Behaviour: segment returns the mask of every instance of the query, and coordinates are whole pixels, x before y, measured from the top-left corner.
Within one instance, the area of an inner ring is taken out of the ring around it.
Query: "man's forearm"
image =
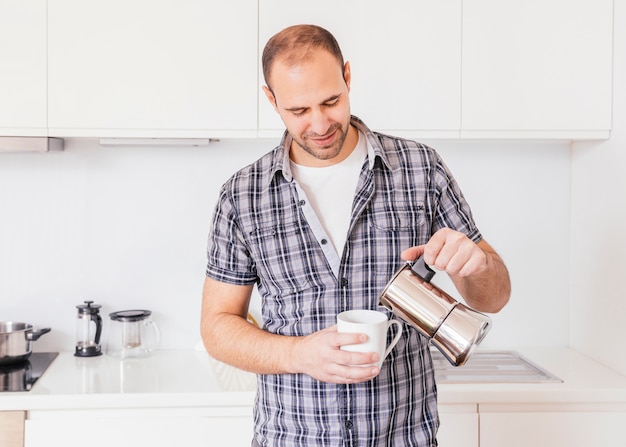
[[[223,362],[241,369],[260,374],[278,374],[291,372],[289,353],[296,338],[272,334],[262,330],[237,315],[227,314],[221,314],[204,323],[202,330],[202,336],[205,347],[211,356]]]
[[[476,310],[491,313],[495,313],[501,310],[507,303],[509,299],[511,291],[510,281],[508,271],[503,261],[495,252],[485,250],[487,267],[483,273],[473,275],[465,277],[452,277],[457,288],[469,306]]]

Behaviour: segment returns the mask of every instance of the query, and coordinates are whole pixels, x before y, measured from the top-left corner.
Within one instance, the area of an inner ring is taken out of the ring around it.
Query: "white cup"
[[[389,320],[386,314],[375,310],[351,310],[340,313],[337,317],[337,328],[338,332],[347,333],[361,333],[366,334],[368,338],[366,342],[352,345],[346,345],[339,347],[343,350],[355,352],[378,352],[380,360],[375,365],[380,368],[385,358],[397,343],[401,337],[402,331],[402,324],[397,320]],[[396,334],[389,346],[386,346],[387,332],[392,325],[397,325]],[[373,366],[371,365],[362,365],[365,366]]]

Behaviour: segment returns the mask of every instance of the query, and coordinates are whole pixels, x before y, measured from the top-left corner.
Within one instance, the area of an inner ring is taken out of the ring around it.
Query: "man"
[[[405,262],[423,254],[426,263],[448,273],[468,305],[486,312],[497,312],[509,301],[510,285],[506,267],[475,226],[471,213],[454,179],[436,153],[424,145],[371,132],[359,119],[350,114],[349,96],[351,73],[332,34],[317,26],[301,25],[287,28],[270,39],[263,52],[264,92],[287,128],[280,146],[237,173],[222,187],[209,237],[207,276],[204,288],[201,329],[206,348],[213,357],[258,375],[253,446],[435,446],[438,421],[433,367],[426,339],[405,323],[401,339],[379,369],[370,365],[379,359],[376,353],[345,352],[340,346],[365,342],[365,335],[336,332],[336,314],[349,309],[378,309],[380,293],[395,271]],[[252,290],[255,283],[262,298],[263,329],[245,321]]]

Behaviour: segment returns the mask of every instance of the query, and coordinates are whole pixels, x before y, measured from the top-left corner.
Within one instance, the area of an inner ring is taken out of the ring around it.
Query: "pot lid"
[[[100,307],[101,309],[101,305],[96,304],[91,304],[94,302],[92,301],[84,301],[85,304],[77,305],[76,307],[79,311],[80,314],[98,314]]]
[[[151,315],[151,310],[126,310],[124,311],[120,311],[109,314],[111,320],[115,321],[130,322],[134,322],[143,320],[147,318]]]

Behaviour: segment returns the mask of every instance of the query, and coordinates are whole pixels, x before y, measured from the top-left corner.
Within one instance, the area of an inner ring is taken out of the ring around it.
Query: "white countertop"
[[[600,364],[570,348],[519,348],[515,350],[534,363],[563,380],[561,383],[505,383],[483,384],[439,384],[439,403],[445,404],[462,403],[492,404],[509,403],[567,403],[626,404],[626,377]]]
[[[190,350],[186,351],[157,351],[147,358],[121,361],[105,355],[93,358],[77,358],[70,352],[61,352],[29,392],[0,392],[0,410],[52,410],[130,408],[193,408],[251,406],[254,400],[256,380],[254,375],[232,368],[214,360],[206,352]],[[509,383],[487,384],[439,384],[439,404],[547,403],[575,403],[626,404],[626,377],[611,370],[568,348],[521,348],[516,350],[528,359],[562,379],[563,383],[545,383],[523,384]]]

